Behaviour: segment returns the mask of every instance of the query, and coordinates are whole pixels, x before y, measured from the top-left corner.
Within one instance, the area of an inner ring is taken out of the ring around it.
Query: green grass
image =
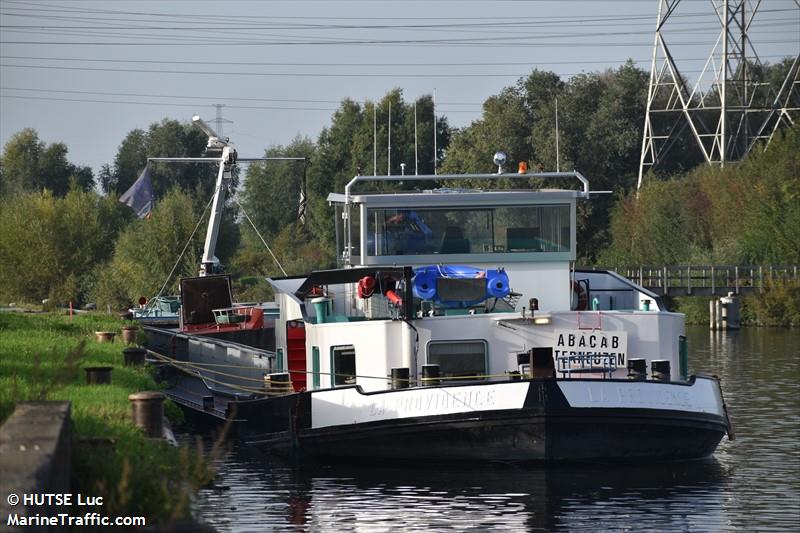
[[[124,367],[120,329],[124,325],[119,319],[101,314],[82,314],[71,318],[65,314],[45,313],[38,314],[2,312],[0,316],[0,421],[13,413],[15,402],[38,399],[71,401],[73,426],[72,491],[93,496],[104,496],[106,511],[111,514],[140,514],[161,522],[187,517],[189,513],[188,502],[192,490],[208,481],[210,472],[201,454],[188,448],[178,449],[162,442],[148,439],[132,424],[128,395],[138,391],[159,389],[158,385],[144,367]],[[89,366],[113,366],[112,385],[86,385],[84,368]],[[94,331],[117,331],[114,343],[97,343]],[[167,402],[167,416],[173,420],[180,417],[180,409]]]

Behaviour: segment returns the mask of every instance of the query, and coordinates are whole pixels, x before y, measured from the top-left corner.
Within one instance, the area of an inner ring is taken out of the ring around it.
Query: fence
[[[609,268],[595,267],[599,270],[613,270],[643,287],[661,295],[714,295],[732,292],[738,294],[749,292],[762,292],[772,281],[799,281],[798,265],[671,265],[669,266],[646,266]]]

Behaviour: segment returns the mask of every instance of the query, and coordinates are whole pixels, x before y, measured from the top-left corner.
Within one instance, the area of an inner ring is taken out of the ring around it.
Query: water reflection
[[[731,469],[732,477],[727,485],[723,511],[730,525],[750,529],[778,529],[797,530],[800,525],[800,332],[796,329],[768,328],[750,328],[728,332],[710,331],[704,328],[689,328],[688,335],[691,349],[694,355],[691,371],[715,374],[721,377],[724,391],[736,432],[736,442],[723,441],[714,457]]]
[[[233,451],[223,462],[219,488],[201,492],[199,504],[204,519],[222,531],[253,531],[263,528],[286,530],[386,531],[400,529],[407,531],[447,529],[471,530],[502,529],[514,530],[637,529],[662,530],[675,528],[706,529],[708,525],[721,523],[722,489],[726,476],[725,468],[716,460],[676,464],[599,466],[581,465],[550,467],[525,466],[435,467],[328,465],[301,466],[269,459],[251,450],[242,448]]]
[[[196,507],[200,518],[222,531],[420,531],[451,530],[482,531],[492,528],[518,531],[631,530],[653,531],[796,530],[800,516],[800,332],[789,330],[746,330],[722,333],[696,327],[688,331],[692,360],[692,371],[720,375],[737,431],[736,442],[723,441],[712,460],[666,464],[537,466],[512,467],[501,465],[460,467],[431,465],[300,465],[270,459],[251,447],[233,448],[220,462],[219,487],[200,492]]]

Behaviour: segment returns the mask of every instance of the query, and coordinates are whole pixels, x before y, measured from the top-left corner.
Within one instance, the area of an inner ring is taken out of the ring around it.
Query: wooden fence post
[[[687,295],[691,295],[691,266],[687,264]]]
[[[712,264],[711,269],[711,296],[715,295],[715,268]]]

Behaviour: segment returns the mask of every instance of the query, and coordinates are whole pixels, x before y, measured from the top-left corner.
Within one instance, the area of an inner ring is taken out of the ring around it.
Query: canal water
[[[688,328],[692,372],[720,375],[736,431],[736,441],[723,441],[712,459],[672,464],[549,466],[406,466],[300,466],[268,458],[246,447],[233,448],[219,460],[216,487],[200,491],[196,503],[197,517],[220,531],[427,531],[445,530],[482,531],[489,529],[528,531],[622,530],[627,531],[800,531],[800,330],[751,328],[735,332],[710,332],[705,328]]]

